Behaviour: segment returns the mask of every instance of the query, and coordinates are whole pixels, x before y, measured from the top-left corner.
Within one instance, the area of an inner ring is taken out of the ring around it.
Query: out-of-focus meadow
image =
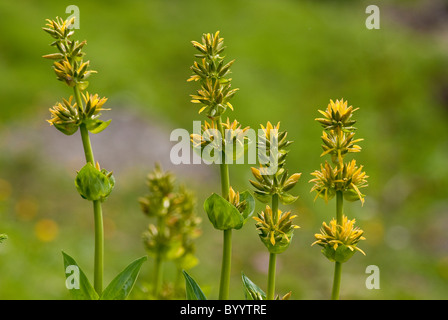
[[[334,200],[327,205],[310,192],[310,173],[320,167],[321,127],[315,120],[331,99],[347,99],[350,105],[361,108],[355,113],[362,152],[355,156],[370,177],[364,207],[358,202],[345,204],[345,211],[365,232],[366,240],[358,244],[368,255],[356,254],[343,268],[341,299],[446,299],[448,295],[448,6],[442,1],[380,1],[381,30],[368,30],[365,25],[367,1],[234,1],[77,1],[80,12],[80,29],[75,32],[75,39],[87,40],[85,51],[93,69],[99,72],[90,79],[89,92],[108,97],[107,106],[113,110],[103,113],[103,119],[112,119],[111,127],[91,139],[95,155],[103,167],[114,171],[117,186],[103,206],[105,225],[105,283],[109,282],[131,260],[146,254],[140,236],[150,221],[141,213],[138,198],[146,194],[146,176],[157,161],[177,175],[179,181],[196,192],[198,199],[198,214],[203,218],[201,235],[196,241],[199,264],[189,271],[210,298],[218,298],[222,233],[213,229],[202,208],[203,201],[211,192],[220,190],[218,167],[204,165],[173,165],[170,161],[170,132],[179,127],[192,132],[192,120],[205,120],[189,97],[197,88],[187,81],[195,53],[190,40],[200,40],[202,33],[220,31],[225,40],[227,58],[237,60],[232,68],[233,85],[241,89],[232,101],[235,111],[224,114],[254,129],[268,121],[279,122],[292,141],[287,166],[291,171],[304,173],[293,192],[301,197],[293,206],[283,207],[297,213],[296,224],[300,225],[288,250],[277,257],[277,293],[292,291],[291,299],[329,299],[334,267],[320,252],[320,247],[310,246],[323,221],[329,221],[334,216]],[[56,79],[50,63],[41,56],[52,52],[50,36],[42,31],[46,18],[67,17],[67,1],[0,2],[0,232],[10,236],[0,247],[0,299],[68,299],[61,250],[75,257],[91,279],[93,267],[93,221],[91,205],[79,196],[74,186],[75,175],[85,162],[79,135],[67,137],[48,125],[49,107],[73,92]],[[265,290],[268,256],[252,221],[234,233],[230,298],[244,299],[241,271]],[[231,165],[231,181],[237,190],[250,189],[250,165]],[[153,259],[144,264],[131,298],[145,299],[145,283],[150,283]],[[367,289],[365,284],[369,264],[380,268],[380,289]],[[174,271],[168,263],[165,277],[173,280]]]

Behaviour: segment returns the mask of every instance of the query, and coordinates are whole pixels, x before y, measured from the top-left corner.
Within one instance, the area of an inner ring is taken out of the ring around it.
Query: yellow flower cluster
[[[357,110],[351,106],[347,108],[347,102],[342,99],[335,102],[331,99],[326,111],[318,110],[325,117],[316,119],[324,128],[322,139],[323,143],[322,147],[324,151],[321,156],[329,154],[335,167],[334,167],[326,161],[324,166],[321,163],[321,171],[317,170],[310,174],[315,177],[309,181],[315,183],[310,192],[317,191],[316,199],[320,196],[327,202],[335,196],[337,191],[343,192],[345,199],[349,201],[353,201],[360,200],[363,205],[365,196],[358,190],[367,186],[367,180],[368,176],[362,170],[363,166],[357,166],[354,159],[348,163],[343,163],[344,156],[350,153],[356,153],[361,151],[361,147],[355,144],[363,140],[354,138],[356,128],[352,127],[356,121],[352,119],[353,112]]]
[[[316,198],[321,197],[327,202],[337,195],[336,212],[337,218],[331,220],[330,225],[323,222],[320,234],[315,235],[316,240],[313,244],[317,244],[323,247],[322,252],[329,260],[341,263],[346,261],[357,251],[364,252],[357,247],[357,243],[364,239],[362,230],[354,227],[355,219],[349,220],[343,213],[343,200],[352,201],[360,200],[363,206],[365,195],[361,193],[360,189],[367,187],[367,175],[363,170],[363,166],[357,166],[355,159],[344,163],[344,157],[350,153],[357,153],[361,151],[361,147],[355,144],[364,139],[354,139],[356,129],[353,125],[357,122],[352,117],[354,111],[359,110],[347,105],[349,104],[342,99],[335,102],[331,99],[326,111],[318,110],[324,117],[315,119],[325,128],[322,135],[323,146],[323,152],[320,156],[330,155],[334,166],[327,161],[311,174],[314,178],[309,181],[314,183],[311,192],[316,192]]]
[[[267,205],[265,210],[257,214],[258,216],[254,218],[256,222],[256,227],[259,232],[259,237],[271,253],[281,253],[287,249],[293,236],[293,230],[301,227],[292,224],[292,221],[297,215],[291,215],[291,211],[283,212],[280,210],[276,213]]]
[[[358,251],[365,255],[364,251],[357,247],[357,243],[361,240],[365,240],[366,239],[362,236],[364,232],[360,229],[358,227],[354,227],[355,219],[350,220],[345,216],[343,216],[343,220],[341,225],[338,225],[336,219],[331,219],[329,227],[324,221],[319,234],[315,234],[316,241],[311,245],[317,244],[323,247],[330,246],[336,251],[340,246],[345,246],[351,251],[357,250]]]

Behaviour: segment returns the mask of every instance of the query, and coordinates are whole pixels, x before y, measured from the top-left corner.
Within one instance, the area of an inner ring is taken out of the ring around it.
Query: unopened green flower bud
[[[230,199],[228,200],[214,193],[208,198],[206,200],[204,204],[204,210],[206,211],[210,221],[213,225],[215,229],[221,230],[238,229],[242,228],[243,226],[252,215],[255,207],[255,200],[248,191],[241,193],[235,193],[231,187],[230,190]]]
[[[113,189],[115,184],[115,180],[111,172],[104,169],[100,170],[98,162],[95,168],[91,163],[87,163],[78,173],[75,182],[76,187],[80,195],[85,199],[92,201],[96,201],[98,200],[105,201]]]

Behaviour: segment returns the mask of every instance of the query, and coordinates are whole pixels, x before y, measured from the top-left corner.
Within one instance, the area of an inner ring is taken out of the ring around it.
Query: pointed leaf
[[[186,281],[186,299],[189,300],[207,300],[203,292],[199,286],[195,281],[193,278],[192,279],[184,269],[183,271],[182,271]]]
[[[120,273],[113,279],[103,292],[99,300],[125,300],[130,293],[134,285],[140,271],[142,265],[147,259],[146,255],[138,259],[137,259],[130,264]]]
[[[88,279],[75,260],[70,256],[64,252],[62,252],[63,256],[64,264],[66,279],[66,285],[75,300],[98,300],[98,295],[90,283]]]
[[[300,196],[294,196],[288,193],[284,192],[285,193],[280,193],[279,196],[281,202],[286,205],[291,204],[296,201],[299,197]]]
[[[104,121],[97,119],[88,119],[90,120],[85,120],[84,122],[86,125],[86,127],[91,133],[96,134],[101,132],[108,127],[112,120]]]
[[[252,216],[255,209],[255,200],[253,196],[251,195],[249,191],[245,191],[241,193],[240,194],[240,202],[246,201],[246,207],[244,211],[240,213],[243,215],[244,223]]]
[[[260,288],[254,283],[243,273],[242,274],[242,278],[243,284],[245,291],[245,296],[246,300],[266,300],[266,295],[261,288]]]

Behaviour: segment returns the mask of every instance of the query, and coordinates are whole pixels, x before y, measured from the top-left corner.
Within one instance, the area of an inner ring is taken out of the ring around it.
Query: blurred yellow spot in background
[[[363,227],[364,231],[364,236],[368,239],[369,243],[369,245],[375,246],[379,245],[383,242],[384,236],[384,226],[382,221],[378,219],[373,219],[368,222],[369,223],[364,223]]]
[[[12,190],[11,184],[7,181],[5,180],[0,178],[0,201],[4,201],[8,199],[10,197]]]
[[[33,219],[36,215],[38,211],[39,206],[37,202],[33,199],[29,198],[22,198],[17,201],[17,202],[14,207],[15,212],[18,218],[22,221],[29,221]]]
[[[59,232],[59,227],[57,223],[53,220],[49,219],[41,219],[36,223],[35,228],[34,227],[36,236],[40,241],[45,242],[50,242],[52,241],[58,236]]]

